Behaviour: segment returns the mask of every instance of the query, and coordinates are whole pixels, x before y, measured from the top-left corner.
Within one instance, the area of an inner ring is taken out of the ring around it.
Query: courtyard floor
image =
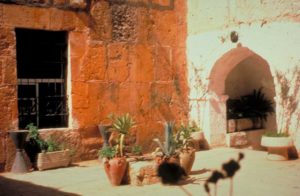
[[[204,182],[211,173],[209,170],[216,169],[220,169],[222,164],[232,158],[236,159],[238,156],[238,152],[243,152],[246,156],[241,162],[241,168],[236,175],[234,179],[234,196],[299,196],[300,194],[300,159],[288,161],[268,161],[266,158],[266,152],[244,149],[218,148],[206,151],[200,151],[196,153],[196,159],[189,179],[181,185],[175,186],[168,186],[160,184],[148,185],[140,186],[126,185],[115,187],[111,186],[105,174],[101,164],[98,160],[82,162],[71,167],[42,171],[36,171],[25,174],[20,174],[4,173],[0,174],[0,196],[33,196],[40,195],[44,196],[69,195],[80,195],[95,196],[93,195],[109,196],[122,195],[165,196],[174,195],[172,196],[197,195],[206,195],[203,186]],[[229,180],[221,180],[218,184],[218,189],[217,191],[219,196],[229,195]]]

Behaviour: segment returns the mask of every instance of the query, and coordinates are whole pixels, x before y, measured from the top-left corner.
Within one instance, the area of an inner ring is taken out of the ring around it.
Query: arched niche
[[[209,89],[209,124],[208,122],[210,144],[214,146],[221,145],[225,145],[226,131],[227,133],[226,101],[230,98],[236,98],[243,95],[251,93],[255,89],[263,87],[262,91],[268,99],[274,101],[275,93],[275,88],[273,78],[267,61],[246,47],[239,47],[230,50],[218,59],[212,69],[209,78],[208,91]],[[268,119],[264,127],[271,130],[276,128],[276,116],[275,115],[269,115]],[[275,109],[275,102],[274,107]]]

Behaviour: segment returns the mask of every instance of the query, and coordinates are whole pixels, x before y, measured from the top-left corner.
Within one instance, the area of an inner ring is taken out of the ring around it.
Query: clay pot
[[[187,175],[190,173],[195,159],[195,149],[191,149],[192,148],[188,149],[184,149],[180,152],[179,156],[180,160],[180,165],[185,171]]]
[[[200,149],[200,144],[203,140],[204,142],[204,133],[202,131],[198,131],[196,132],[192,132],[191,135],[192,140],[194,149],[197,151],[201,150]]]
[[[115,158],[108,160],[107,159],[104,163],[104,167],[106,174],[108,177],[110,181],[113,186],[117,186],[121,184],[122,179],[125,173],[127,165],[127,162],[125,157],[115,157]]]

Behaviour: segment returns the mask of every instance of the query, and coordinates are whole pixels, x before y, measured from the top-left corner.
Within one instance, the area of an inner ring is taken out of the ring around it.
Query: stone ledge
[[[240,132],[228,133],[226,135],[226,142],[227,146],[232,147],[249,147],[256,150],[261,150],[265,149],[261,146],[261,138],[265,131],[264,129],[254,129],[256,130],[238,131]]]
[[[134,185],[138,186],[154,184],[160,182],[160,178],[157,175],[157,167],[154,161],[141,161],[139,162],[131,162],[129,168],[130,181],[132,185]]]

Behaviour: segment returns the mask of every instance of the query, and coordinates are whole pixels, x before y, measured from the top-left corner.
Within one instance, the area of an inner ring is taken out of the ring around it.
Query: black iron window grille
[[[67,62],[66,58],[67,48],[67,39],[66,32],[58,32],[44,31],[20,29],[16,29],[17,43],[17,63],[18,85],[18,101],[19,123],[19,128],[25,128],[29,123],[33,123],[40,128],[47,128],[68,127],[68,114],[66,88],[66,66]]]

